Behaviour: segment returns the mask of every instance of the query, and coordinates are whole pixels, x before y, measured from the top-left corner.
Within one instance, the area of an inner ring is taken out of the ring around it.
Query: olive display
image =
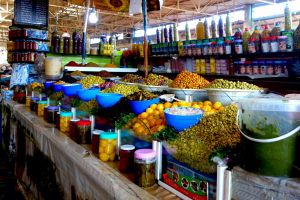
[[[143,82],[143,77],[138,75],[132,74],[126,74],[121,80],[124,82],[135,83],[139,83]]]
[[[85,112],[91,112],[93,110],[98,108],[98,104],[94,98],[93,100],[86,102],[81,102],[79,106],[78,105],[77,110]]]
[[[135,101],[148,100],[158,97],[158,96],[148,91],[141,91],[137,92],[128,96],[127,95],[127,99]]]
[[[261,88],[255,85],[247,83],[248,82],[242,82],[238,81],[234,82],[235,81],[230,81],[222,79],[215,79],[215,80],[211,82],[211,84],[206,88],[210,88],[227,89],[237,89],[254,90],[261,90]]]
[[[200,89],[206,87],[209,83],[209,81],[195,73],[190,72],[186,71],[184,71],[179,74],[178,74],[174,80],[171,85],[172,88],[191,89]]]
[[[234,147],[240,143],[240,133],[236,121],[237,113],[238,109],[236,105],[231,105],[224,108],[225,109],[214,114],[209,115],[204,117],[200,122],[200,123],[189,129],[187,129],[179,134],[180,135],[177,139],[168,142],[169,148],[177,151],[172,155],[178,160],[185,163],[191,167],[205,173],[216,173],[216,165],[210,162],[209,158],[212,153],[222,147]]]
[[[127,96],[140,91],[137,86],[132,85],[116,84],[109,88],[102,90],[103,93],[116,93],[121,94],[126,97]]]
[[[172,82],[172,80],[164,76],[160,75],[153,74],[149,74],[148,77],[143,80],[143,84],[157,86],[169,86]]]
[[[88,76],[86,77],[85,77],[80,81],[84,89],[85,88],[89,88],[93,86],[95,84],[99,84],[97,85],[104,83],[105,81],[99,76]]]

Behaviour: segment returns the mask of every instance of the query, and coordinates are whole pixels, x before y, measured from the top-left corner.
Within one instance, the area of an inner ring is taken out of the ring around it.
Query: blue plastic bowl
[[[77,91],[81,89],[82,89],[82,84],[66,84],[62,86],[62,89],[65,95],[68,96],[75,96]]]
[[[148,100],[136,101],[129,101],[129,103],[134,113],[138,115],[143,112],[145,112],[147,108],[148,108],[153,104],[155,104],[159,102],[159,98],[155,98],[155,99]]]
[[[54,90],[56,92],[61,92],[62,90],[62,84],[53,84]]]
[[[190,115],[176,115],[168,113],[171,108],[167,108],[164,112],[165,117],[168,125],[173,127],[179,132],[191,127],[197,124],[203,116],[204,112],[202,110],[200,114]],[[183,109],[186,108],[188,107],[183,107]]]
[[[100,89],[95,88],[93,89],[83,89],[77,90],[77,94],[80,99],[80,100],[85,101],[86,101],[86,102],[91,100],[95,98],[96,98],[96,94],[98,94],[100,90]]]
[[[54,83],[56,81],[47,81],[45,82],[44,83],[44,88],[47,89],[51,87]]]
[[[96,100],[99,105],[105,108],[108,108],[113,106],[120,101],[120,100],[123,96],[123,95],[115,93],[100,93],[96,94]]]

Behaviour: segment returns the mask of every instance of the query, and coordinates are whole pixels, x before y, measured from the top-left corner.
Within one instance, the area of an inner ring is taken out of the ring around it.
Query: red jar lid
[[[252,42],[256,42],[256,38],[249,38],[248,42],[249,41]]]
[[[269,37],[264,37],[266,38],[262,38],[262,41],[270,41],[271,38]]]
[[[90,126],[91,125],[91,121],[87,120],[81,120],[76,123],[78,126]]]
[[[279,38],[277,36],[273,36],[269,39],[273,40],[277,40]]]

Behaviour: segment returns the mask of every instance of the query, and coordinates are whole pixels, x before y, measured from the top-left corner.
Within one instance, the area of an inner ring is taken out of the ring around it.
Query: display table
[[[24,106],[7,100],[4,105],[7,109],[11,111],[11,116],[16,118],[16,128],[11,128],[12,134],[16,134],[16,149],[17,160],[16,165],[21,165],[16,167],[17,176],[23,184],[30,188],[33,193],[39,195],[39,187],[35,185],[33,179],[28,174],[30,171],[29,159],[38,149],[42,154],[53,162],[56,180],[62,191],[63,199],[94,199],[126,199],[130,200],[137,199],[178,199],[176,196],[156,185],[150,188],[144,189],[139,187],[129,180],[130,176],[121,174],[117,169],[117,163],[106,163],[102,162],[96,157],[89,153],[87,146],[80,145],[76,143],[67,136],[59,131],[52,125],[47,123],[41,118]],[[33,167],[39,167],[39,163],[34,163]]]

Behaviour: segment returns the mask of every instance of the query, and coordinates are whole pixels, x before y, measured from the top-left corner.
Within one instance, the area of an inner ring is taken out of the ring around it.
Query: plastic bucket
[[[267,176],[282,177],[299,177],[300,173],[300,141],[299,137],[300,129],[300,101],[292,100],[292,101],[273,99],[264,99],[256,98],[241,101],[238,117],[240,131],[242,135],[242,168],[248,171]]]

